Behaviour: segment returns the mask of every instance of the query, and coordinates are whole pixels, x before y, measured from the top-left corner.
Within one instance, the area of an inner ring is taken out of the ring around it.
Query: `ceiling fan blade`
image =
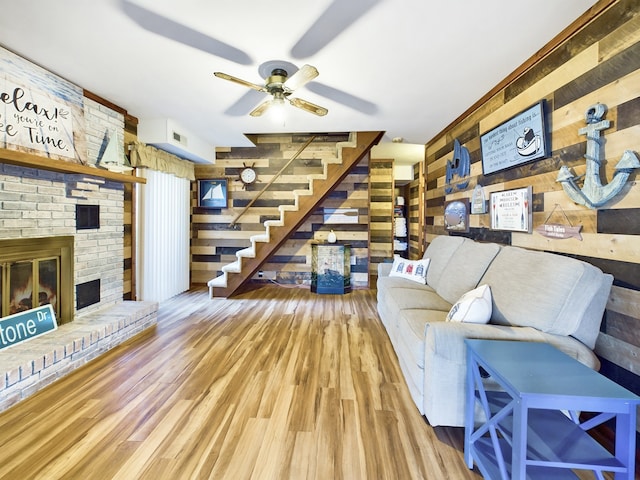
[[[294,74],[290,77],[289,77],[285,83],[286,87],[292,91],[297,89],[305,85],[319,75],[319,73],[317,69],[311,65],[305,64]]]
[[[344,105],[362,113],[372,115],[377,113],[378,109],[377,105],[364,99],[335,88],[326,85],[318,82],[314,82],[306,88],[311,91],[326,98]]]
[[[271,99],[265,101],[259,105],[254,110],[250,112],[250,115],[254,117],[258,117],[264,114],[269,107],[270,107],[272,103]]]
[[[264,98],[263,94],[254,90],[247,90],[244,94],[224,111],[225,114],[233,117],[244,116],[248,114],[255,106],[260,101]]]
[[[151,32],[208,53],[231,61],[239,64],[250,65],[253,61],[250,56],[243,51],[226,43],[209,36],[138,5],[128,0],[121,0],[122,9],[126,15],[143,28]]]
[[[343,0],[334,0],[329,6],[292,48],[290,53],[294,58],[299,59],[306,58],[318,52],[373,7],[382,0],[351,0],[347,1]]]
[[[255,84],[233,76],[227,74],[222,72],[214,72],[214,75],[219,78],[240,84],[247,87],[263,92],[267,92],[267,89],[263,86]]]
[[[325,116],[329,111],[325,108],[314,104],[305,100],[298,98],[288,98],[290,104],[296,107],[319,116]]]

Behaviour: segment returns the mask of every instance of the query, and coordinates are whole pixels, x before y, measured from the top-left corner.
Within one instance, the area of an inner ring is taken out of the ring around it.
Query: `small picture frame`
[[[532,233],[532,186],[522,188],[491,193],[490,203],[491,225],[491,230],[499,230]]]
[[[465,232],[469,232],[469,201],[466,199],[458,199],[446,203],[444,211],[444,221],[446,231]]]
[[[228,190],[227,179],[203,179],[198,181],[198,206],[204,208],[227,208]]]

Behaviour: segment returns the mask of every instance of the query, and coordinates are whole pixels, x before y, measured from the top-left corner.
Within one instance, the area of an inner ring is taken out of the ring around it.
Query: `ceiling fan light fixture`
[[[285,106],[285,98],[283,92],[275,92],[269,108],[270,112],[269,113],[273,121],[278,124],[284,124],[285,119],[286,115]]]

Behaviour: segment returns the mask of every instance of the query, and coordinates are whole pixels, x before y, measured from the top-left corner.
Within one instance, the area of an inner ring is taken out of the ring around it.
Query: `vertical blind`
[[[190,180],[172,175],[140,167],[137,171],[139,176],[146,178],[147,184],[137,184],[137,230],[138,234],[137,249],[138,266],[136,276],[138,299],[160,302],[189,289],[190,209]]]

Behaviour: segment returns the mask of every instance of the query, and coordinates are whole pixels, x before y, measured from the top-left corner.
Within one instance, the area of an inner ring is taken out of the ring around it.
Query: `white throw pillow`
[[[422,284],[426,284],[426,276],[430,259],[424,259],[412,261],[399,257],[395,257],[389,276],[393,276],[405,278]]]
[[[446,317],[446,321],[485,324],[489,322],[492,312],[492,300],[491,291],[489,285],[483,285],[464,294],[453,306]]]

